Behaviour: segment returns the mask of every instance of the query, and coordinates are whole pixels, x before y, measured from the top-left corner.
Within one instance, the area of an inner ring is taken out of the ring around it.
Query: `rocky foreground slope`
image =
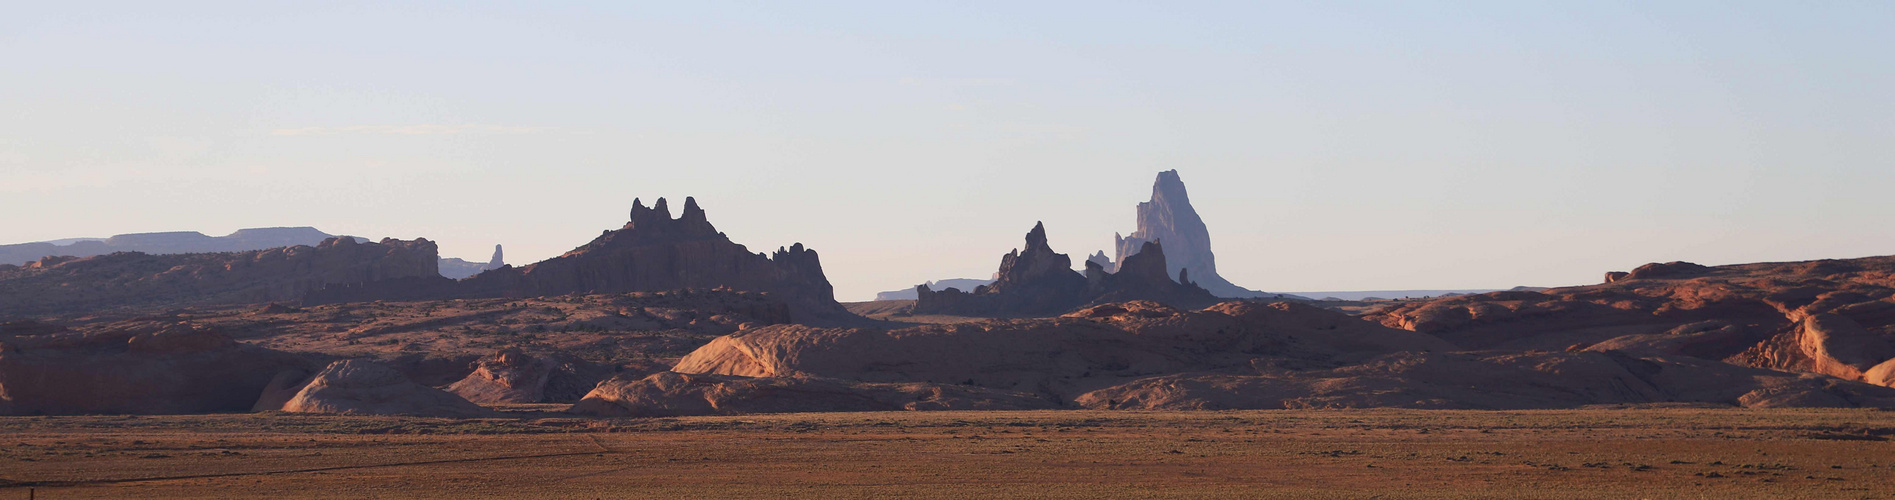
[[[1100,305],[1056,318],[922,326],[889,330],[772,326],[721,337],[682,359],[671,371],[638,378],[620,377],[602,383],[574,411],[604,415],[669,415],[854,409],[1110,408],[1115,409],[1224,409],[1380,407],[1496,409],[1565,408],[1589,405],[1686,402],[1752,406],[1895,406],[1895,390],[1821,375],[1788,373],[1680,356],[1646,355],[1620,351],[1471,351],[1431,335],[1381,326],[1336,312],[1299,304],[1228,302],[1193,312],[1147,302]]]
[[[1401,304],[1366,315],[1367,319],[1392,327],[1434,335],[1469,348],[1501,350],[1567,350],[1581,352],[1619,351],[1644,356],[1672,356],[1721,361],[1739,365],[1819,374],[1885,386],[1895,385],[1895,256],[1855,259],[1709,267],[1683,262],[1645,265],[1630,272],[1609,273],[1605,284],[1534,291],[1508,291]]]

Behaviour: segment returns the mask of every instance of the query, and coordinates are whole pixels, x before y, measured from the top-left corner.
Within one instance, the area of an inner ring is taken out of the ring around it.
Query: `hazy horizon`
[[[1178,169],[1211,232],[1220,275],[1261,291],[1483,289],[1597,283],[1605,271],[1679,259],[1708,265],[1894,254],[1895,174],[1895,3],[1383,3],[1300,5],[1001,3],[902,5],[863,3],[578,4],[550,7],[351,3],[18,4],[0,22],[0,52],[10,64],[0,91],[0,195],[0,244],[171,230],[220,235],[246,227],[310,226],[335,234],[439,241],[442,256],[484,261],[498,243],[516,266],[555,256],[623,224],[633,199],[696,197],[718,229],[756,252],[800,242],[817,250],[841,301],[933,280],[987,276],[1037,221],[1045,221],[1052,247],[1078,261],[1131,230],[1157,171]]]

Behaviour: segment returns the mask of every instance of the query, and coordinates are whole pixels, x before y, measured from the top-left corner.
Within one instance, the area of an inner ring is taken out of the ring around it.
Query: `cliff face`
[[[920,314],[946,314],[970,316],[1027,316],[1061,314],[1086,305],[1125,300],[1150,300],[1181,307],[1202,307],[1216,302],[1216,298],[1195,284],[1174,282],[1166,274],[1165,252],[1159,243],[1147,242],[1140,250],[1150,254],[1136,255],[1121,263],[1119,273],[1108,272],[1097,262],[1088,260],[1085,274],[1073,271],[1070,257],[1053,251],[1048,245],[1043,224],[1037,224],[1026,236],[1026,246],[1004,255],[995,282],[966,292],[956,289],[937,291],[926,285],[918,286],[914,312]]]
[[[1183,182],[1175,169],[1159,173],[1154,185],[1151,201],[1139,203],[1137,210],[1137,230],[1128,236],[1115,235],[1116,261],[1121,268],[1127,258],[1138,253],[1147,242],[1161,242],[1169,252],[1167,275],[1175,276],[1182,270],[1187,270],[1203,287],[1218,297],[1262,297],[1264,293],[1235,285],[1218,275],[1207,227],[1190,203]],[[1107,264],[1102,253],[1093,259]],[[1109,266],[1107,271],[1117,271]]]
[[[798,320],[854,318],[835,301],[832,287],[824,276],[817,253],[799,243],[768,254],[751,252],[714,228],[694,199],[687,198],[680,217],[673,219],[664,198],[648,208],[635,199],[628,223],[558,257],[521,267],[504,266],[462,280],[424,279],[335,287],[311,297],[317,303],[493,297],[523,297],[577,294],[616,293],[697,289],[724,289],[765,293],[789,305]]]
[[[331,285],[436,276],[437,246],[424,238],[411,241],[385,239],[378,243],[358,243],[350,237],[335,237],[314,246],[294,246],[244,252],[159,255],[127,252],[89,257],[48,257],[24,266],[0,265],[0,316],[95,311],[125,306],[236,303],[301,300],[309,292]]]

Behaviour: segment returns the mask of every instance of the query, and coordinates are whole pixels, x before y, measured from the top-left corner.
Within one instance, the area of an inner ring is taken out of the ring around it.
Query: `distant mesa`
[[[162,254],[123,252],[85,257],[46,257],[23,266],[0,265],[0,316],[108,311],[116,308],[280,302],[292,303],[305,299],[310,293],[330,286],[409,278],[438,278],[436,244],[423,238],[409,241],[390,239],[364,244],[351,237],[332,237],[312,246],[301,245],[240,252]]]
[[[951,288],[967,291],[993,283],[993,279],[961,278],[930,281],[924,284],[934,290],[943,290]],[[917,296],[916,288],[911,287],[901,290],[879,292],[874,299],[878,301],[897,300],[915,300]]]
[[[1089,258],[1088,262],[1098,262],[1105,270],[1116,272],[1126,259],[1142,250],[1147,242],[1162,241],[1169,255],[1165,274],[1175,276],[1186,269],[1196,282],[1216,296],[1231,298],[1251,298],[1271,296],[1266,293],[1241,287],[1230,282],[1218,274],[1207,227],[1190,203],[1183,182],[1175,169],[1158,173],[1150,202],[1139,202],[1137,210],[1137,230],[1127,236],[1114,235],[1116,258],[1106,260],[1103,251]]]
[[[315,246],[326,240],[339,237],[311,227],[270,227],[240,229],[227,236],[214,237],[192,231],[121,234],[107,238],[71,238],[39,242],[0,245],[0,264],[22,265],[48,257],[88,257],[119,252],[136,252],[153,255],[196,253],[242,252],[294,246]],[[488,269],[499,268],[500,249],[496,244],[495,259],[488,263],[471,262],[456,258],[442,258],[438,265],[440,274],[451,279],[464,278]],[[366,238],[352,237],[357,242],[370,242]]]
[[[1024,316],[1058,314],[1098,303],[1134,300],[1147,300],[1178,307],[1202,307],[1217,302],[1217,298],[1191,281],[1188,271],[1181,271],[1176,282],[1167,275],[1166,257],[1161,242],[1146,242],[1140,252],[1151,252],[1130,257],[1120,265],[1118,272],[1108,272],[1098,264],[1088,261],[1085,274],[1072,271],[1070,258],[1051,249],[1047,242],[1044,224],[1037,224],[1026,236],[1025,247],[1004,255],[995,282],[966,291],[951,288],[937,292],[927,285],[916,286],[917,301],[913,309],[915,314],[942,314],[966,316]]]

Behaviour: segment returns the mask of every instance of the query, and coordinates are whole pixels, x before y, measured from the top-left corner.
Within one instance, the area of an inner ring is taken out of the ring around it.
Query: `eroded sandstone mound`
[[[1365,316],[1384,325],[1433,334],[1473,349],[1555,349],[1618,350],[1646,355],[1680,355],[1757,367],[1822,374],[1881,385],[1892,385],[1895,359],[1895,256],[1858,259],[1707,267],[1684,262],[1644,265],[1629,273],[1609,275],[1610,282],[1598,285],[1552,289],[1536,292],[1499,292],[1401,304]]]
[[[1054,408],[1056,404],[1034,395],[963,385],[922,383],[878,383],[809,377],[757,377],[661,372],[644,376],[620,376],[603,382],[570,410],[574,413],[599,416],[661,417],[666,416],[807,412],[924,410],[1013,410]]]
[[[223,332],[184,322],[141,321],[102,331],[79,332],[38,324],[9,323],[10,328],[0,329],[0,415],[121,413],[132,414],[176,414],[242,411],[250,409],[269,383],[280,373],[300,373],[308,368],[308,362],[295,355],[238,344]]]
[[[395,415],[453,417],[475,417],[488,415],[490,411],[452,393],[418,384],[393,368],[370,360],[336,360],[300,385],[279,409],[284,412],[371,415]]]
[[[424,239],[409,241],[385,239],[378,243],[359,243],[349,237],[335,237],[314,246],[293,246],[246,252],[155,255],[136,253],[118,253],[89,257],[50,257],[19,267],[0,267],[0,317],[102,311],[116,308],[198,304],[293,302],[325,286],[436,276],[436,244]]]
[[[612,368],[559,355],[534,355],[513,346],[477,360],[473,372],[446,387],[447,391],[473,402],[483,404],[514,403],[566,402],[578,401],[602,380],[612,375]]]
[[[1064,313],[1088,305],[1117,301],[1148,300],[1180,307],[1203,307],[1218,301],[1215,297],[1191,281],[1187,272],[1181,271],[1176,282],[1167,275],[1166,257],[1160,242],[1147,242],[1142,247],[1149,252],[1129,257],[1118,266],[1119,272],[1108,272],[1097,262],[1087,261],[1085,274],[1072,270],[1072,260],[1066,255],[1055,252],[1048,244],[1043,224],[1037,224],[1026,236],[1025,246],[1004,255],[995,282],[966,291],[953,288],[936,291],[926,285],[918,286],[913,313],[1001,317],[1040,316]]]

